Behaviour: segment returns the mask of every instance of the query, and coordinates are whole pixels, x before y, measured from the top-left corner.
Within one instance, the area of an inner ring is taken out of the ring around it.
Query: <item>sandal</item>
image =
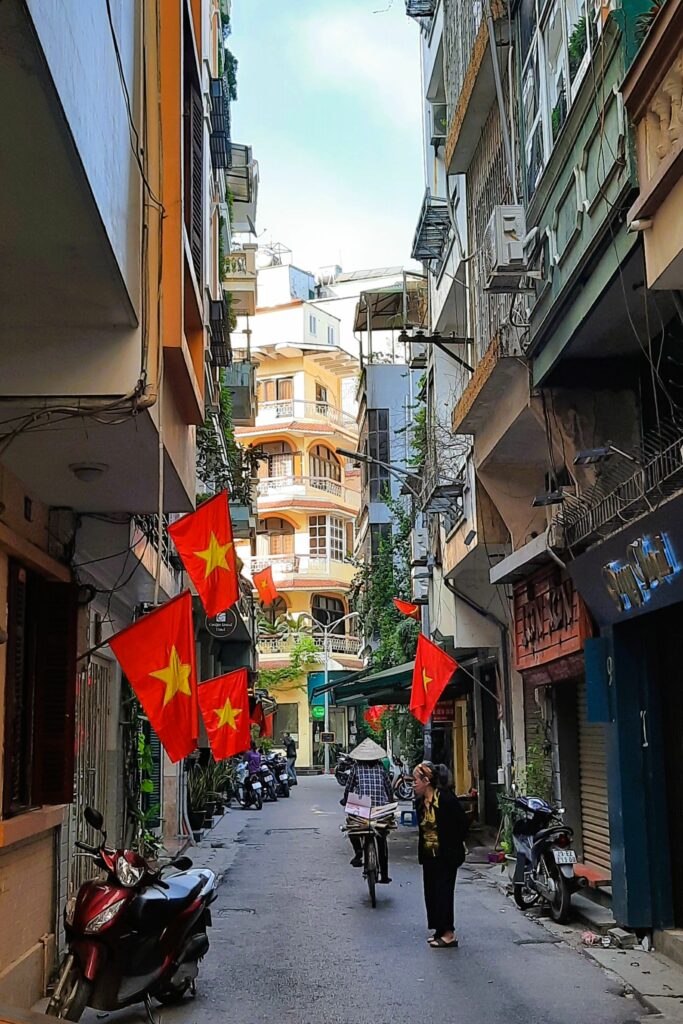
[[[458,948],[458,942],[457,938],[450,942],[446,942],[443,938],[439,937],[434,939],[429,942],[430,948]]]

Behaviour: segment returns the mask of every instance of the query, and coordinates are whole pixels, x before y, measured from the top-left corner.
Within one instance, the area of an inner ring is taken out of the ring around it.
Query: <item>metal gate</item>
[[[578,704],[579,761],[584,861],[611,873],[611,867],[607,776],[604,726],[600,724],[589,724],[587,720],[586,688],[585,680],[581,679],[577,684]]]
[[[105,812],[106,794],[106,735],[111,663],[104,659],[92,657],[85,668],[79,673],[76,700],[76,735],[74,801],[70,808],[68,827],[68,895],[74,894],[84,881],[98,873],[89,857],[75,855],[74,844],[76,840],[92,843],[95,838],[83,818],[84,808],[89,805]]]

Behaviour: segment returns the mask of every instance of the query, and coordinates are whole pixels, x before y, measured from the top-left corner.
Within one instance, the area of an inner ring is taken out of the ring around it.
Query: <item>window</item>
[[[309,519],[309,549],[311,558],[327,558],[327,522],[325,516],[311,516]]]
[[[278,701],[277,708],[274,715],[273,734],[273,738],[276,745],[282,742],[282,738],[286,732],[289,732],[294,740],[298,742],[299,734],[299,719],[298,721],[299,709],[298,704],[294,703],[282,703]]]
[[[344,604],[340,599],[317,594],[312,597],[312,607],[311,612],[313,620],[323,626],[329,626],[336,622],[343,617],[345,613]],[[345,624],[341,624],[338,628],[333,630],[333,632],[343,634],[345,630]]]
[[[327,330],[327,338],[328,344],[333,345],[335,342],[335,331],[334,326],[328,325]]]
[[[260,479],[273,478],[287,478],[292,476],[294,472],[294,452],[290,444],[286,441],[265,442],[258,447],[268,457],[258,461],[258,475]]]
[[[74,771],[77,628],[76,587],[69,584],[48,582],[15,561],[10,561],[8,569],[7,638],[4,739],[3,815],[10,816],[38,805],[71,802],[74,788]]]
[[[309,333],[314,336],[318,335],[317,334],[317,318],[313,315],[309,313]]]
[[[329,480],[337,482],[341,482],[341,466],[336,456],[325,445],[317,444],[312,447],[309,456],[309,474],[312,479],[312,486],[320,486],[324,489],[330,489],[325,486],[325,481]]]
[[[284,555],[293,554],[294,550],[294,526],[284,519],[277,517],[269,517],[263,521],[267,532],[269,555]]]
[[[285,616],[287,613],[287,605],[285,600],[279,595],[272,604],[267,606],[261,606],[260,611],[260,617],[266,620],[270,625],[274,625],[279,616]]]
[[[257,383],[257,398],[259,403],[264,403],[283,401],[291,401],[293,397],[293,377],[283,377],[281,378],[273,378],[266,380],[262,380]]]
[[[185,9],[183,31],[184,58],[183,63],[183,139],[184,187],[183,207],[185,224],[193,266],[198,286],[202,289],[203,275],[204,231],[203,170],[204,110],[188,13]]]
[[[316,382],[316,403],[327,404],[328,402],[328,389],[324,386]]]
[[[368,414],[368,424],[367,453],[372,459],[376,459],[383,463],[390,463],[389,416],[389,411],[385,409],[369,409]],[[365,464],[364,473],[364,485],[369,483],[370,501],[381,500],[383,493],[386,489],[390,474],[386,468],[375,463]]]
[[[378,557],[381,547],[383,543],[391,542],[392,536],[392,528],[390,523],[382,523],[380,524],[370,524],[370,553],[373,560]]]
[[[344,523],[342,519],[333,516],[329,518],[330,534],[330,556],[332,560],[343,561],[345,552],[345,538]]]
[[[589,65],[600,22],[599,11],[596,19],[593,0],[553,0],[541,21],[541,9],[547,5],[541,0],[523,0],[520,9],[520,28],[521,50],[527,55],[522,72],[522,98],[527,198],[531,199]]]

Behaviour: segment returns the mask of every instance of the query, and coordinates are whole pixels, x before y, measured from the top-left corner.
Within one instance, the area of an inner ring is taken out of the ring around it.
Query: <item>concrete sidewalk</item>
[[[666,1021],[683,1022],[683,968],[657,950],[645,951],[639,946],[631,949],[621,949],[615,946],[604,949],[601,945],[588,946],[583,943],[582,936],[586,931],[586,924],[572,920],[564,925],[557,925],[545,910],[533,907],[525,916],[580,953],[599,965],[623,985],[625,991],[633,994],[649,1012]],[[466,867],[492,887],[496,887],[512,900],[507,865],[468,862]]]

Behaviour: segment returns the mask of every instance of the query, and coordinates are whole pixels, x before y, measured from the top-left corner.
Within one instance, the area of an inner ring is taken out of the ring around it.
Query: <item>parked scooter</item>
[[[261,810],[263,805],[262,784],[258,774],[250,772],[248,763],[245,759],[238,764],[235,773],[234,792],[240,806],[244,809],[254,806],[257,810]]]
[[[513,825],[513,841],[517,857],[516,868],[513,881],[514,899],[520,909],[526,910],[541,899],[548,904],[553,919],[559,923],[566,921],[570,911],[571,895],[582,882],[574,875],[574,865],[578,859],[572,847],[573,830],[562,822],[561,816],[563,810],[554,808],[543,800],[534,797],[518,796],[513,802],[519,816]]]
[[[258,773],[258,777],[262,785],[262,792],[264,801],[276,802],[278,798],[276,788],[276,782],[270,765],[265,757],[262,757],[262,762]]]
[[[281,755],[273,751],[266,756],[266,760],[270,768],[272,774],[275,780],[277,796],[289,799],[290,791],[289,779],[287,773],[287,766],[286,759]]]
[[[412,801],[414,797],[414,781],[412,773],[409,770],[407,765],[399,756],[392,758],[391,767],[391,779],[393,792],[399,800],[408,801]]]
[[[64,916],[68,952],[61,965],[58,980],[46,1011],[48,1015],[78,1022],[86,1006],[106,1012],[144,1001],[151,1020],[151,996],[164,1004],[179,1001],[189,989],[194,993],[199,962],[210,948],[206,929],[211,925],[210,904],[217,896],[216,876],[209,870],[190,870],[192,863],[188,857],[179,857],[167,865],[178,872],[162,879],[162,870],[153,870],[144,858],[132,850],[107,848],[101,813],[87,806],[83,815],[89,825],[103,835],[98,847],[76,842],[76,847],[92,857],[97,867],[106,872],[106,879],[87,880],[67,903]]]
[[[339,753],[336,762],[334,772],[337,782],[344,788],[348,781],[351,769],[354,763],[352,758],[347,754]]]

